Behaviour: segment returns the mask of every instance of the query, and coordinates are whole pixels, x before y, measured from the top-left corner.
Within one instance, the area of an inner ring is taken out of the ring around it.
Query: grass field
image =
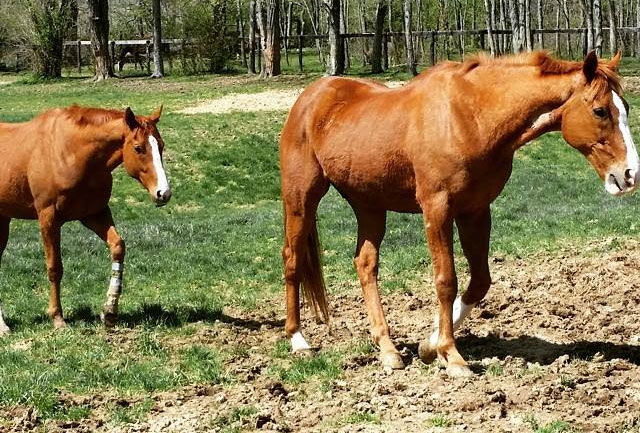
[[[224,362],[246,348],[232,343],[218,347],[204,345],[185,347],[180,340],[228,319],[225,310],[250,311],[261,308],[261,300],[282,297],[281,256],[282,230],[277,150],[279,133],[287,112],[270,112],[187,115],[174,114],[182,108],[229,93],[249,93],[271,88],[301,87],[318,75],[290,75],[267,82],[239,75],[172,77],[159,81],[130,78],[92,85],[75,76],[51,83],[18,82],[0,86],[0,122],[25,121],[46,108],[74,104],[121,108],[131,106],[136,113],[147,114],[162,103],[166,110],[159,126],[166,145],[165,165],[174,193],[169,206],[154,209],[144,189],[118,169],[111,204],[116,223],[127,245],[120,325],[112,332],[104,331],[98,316],[108,283],[110,259],[106,247],[77,222],[63,227],[62,246],[65,271],[61,299],[69,328],[55,333],[46,314],[48,285],[37,223],[14,220],[0,271],[0,296],[13,334],[0,341],[0,407],[33,407],[42,419],[80,420],[91,415],[91,408],[84,404],[69,404],[62,395],[108,395],[140,398],[141,403],[131,408],[109,407],[106,423],[125,424],[143,418],[150,408],[145,399],[158,392],[198,383],[231,384],[238,380]],[[640,196],[611,199],[586,161],[556,134],[546,136],[518,152],[511,181],[493,206],[492,255],[523,257],[542,251],[553,251],[566,244],[581,245],[588,240],[612,236],[622,239],[639,235]],[[381,284],[385,292],[434,289],[424,282],[430,267],[420,216],[391,214],[382,253]],[[351,262],[355,241],[355,221],[350,209],[334,190],[320,203],[319,226],[325,252],[325,273],[330,291],[336,293],[357,280]],[[288,356],[285,342],[274,345],[270,360],[273,374],[288,383],[300,383],[313,374],[333,378],[340,375],[340,352],[325,352],[312,363],[304,361],[284,370],[279,360]],[[638,136],[639,109],[630,110],[633,134]],[[627,94],[630,106],[640,108],[640,98]]]

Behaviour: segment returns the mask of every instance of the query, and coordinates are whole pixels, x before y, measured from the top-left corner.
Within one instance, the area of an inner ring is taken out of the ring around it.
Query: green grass
[[[435,416],[429,420],[428,424],[433,427],[450,427],[454,424],[453,423],[450,419],[443,415],[437,415]]]
[[[540,425],[536,418],[532,414],[528,414],[523,420],[530,428],[533,433],[569,433],[578,431],[568,423],[564,421],[559,420],[548,423],[544,425]]]
[[[346,416],[343,420],[341,424],[373,424],[377,425],[381,424],[381,421],[379,415],[373,413],[367,412],[354,412]]]
[[[166,144],[166,168],[175,193],[170,205],[155,210],[144,191],[120,169],[116,171],[111,205],[118,230],[128,244],[120,324],[114,333],[104,331],[98,316],[108,284],[110,261],[106,246],[77,222],[65,225],[62,234],[63,263],[62,302],[70,329],[54,333],[45,314],[48,286],[37,224],[31,221],[12,221],[10,238],[0,271],[0,294],[13,335],[0,341],[0,405],[24,405],[36,408],[43,418],[86,417],[90,408],[66,404],[61,392],[90,396],[100,394],[148,396],[156,392],[194,383],[233,383],[234,377],[225,367],[225,357],[240,356],[243,350],[203,346],[186,348],[172,342],[195,334],[201,327],[214,327],[226,307],[239,311],[258,309],[262,298],[281,297],[282,273],[281,267],[282,223],[278,167],[278,135],[287,113],[275,112],[187,115],[176,114],[178,109],[229,93],[301,86],[319,75],[318,71],[266,81],[242,76],[171,76],[164,80],[124,79],[95,84],[73,76],[54,82],[22,82],[0,86],[0,121],[25,121],[48,107],[80,103],[86,105],[123,108],[127,106],[144,115],[163,102],[166,110],[159,126]],[[557,133],[533,142],[517,154],[512,179],[493,206],[492,254],[525,255],[541,251],[552,251],[569,243],[579,245],[604,236],[637,237],[640,233],[640,195],[617,199],[607,196],[599,180],[582,156],[565,144]],[[420,282],[430,272],[421,216],[389,214],[386,240],[382,245],[380,276],[383,291],[433,289]],[[330,292],[357,282],[351,261],[356,239],[356,223],[349,205],[332,189],[319,206],[319,230],[325,252],[325,273]],[[271,372],[288,384],[301,384],[315,378],[326,383],[341,375],[341,354],[329,352],[308,360],[288,358],[288,344],[282,341],[273,348]],[[630,95],[632,131],[638,136],[640,99]],[[377,78],[399,78],[403,74],[392,71]],[[360,351],[368,354],[374,347],[364,344]]]

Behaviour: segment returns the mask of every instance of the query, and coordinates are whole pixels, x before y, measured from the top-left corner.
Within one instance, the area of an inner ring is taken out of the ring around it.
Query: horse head
[[[629,106],[621,95],[621,88],[617,71],[620,58],[620,52],[608,62],[599,60],[593,51],[585,58],[577,89],[561,109],[562,115],[561,128],[564,139],[586,157],[603,181],[607,192],[613,195],[621,195],[636,190],[640,179],[640,162],[628,123]]]
[[[158,207],[164,205],[171,199],[172,192],[164,170],[162,156],[164,148],[164,143],[157,128],[157,124],[162,112],[162,105],[149,116],[136,116],[129,107],[125,111],[124,120],[127,126],[123,148],[123,160],[125,168],[128,174],[139,181],[147,190]]]

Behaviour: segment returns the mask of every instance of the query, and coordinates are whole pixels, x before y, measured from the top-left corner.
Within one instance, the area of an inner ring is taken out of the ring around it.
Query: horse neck
[[[535,68],[527,68],[512,74],[505,73],[490,91],[494,96],[494,101],[504,101],[498,110],[491,110],[481,109],[477,111],[483,118],[480,123],[485,126],[484,137],[491,137],[491,141],[499,146],[505,146],[510,150],[514,151],[520,146],[546,132],[560,129],[560,116],[555,116],[544,124],[538,119],[549,117],[547,113],[552,113],[567,101],[580,83],[581,71],[565,74],[541,76]],[[497,99],[498,94],[503,98]]]
[[[123,162],[123,149],[125,133],[126,133],[124,122],[120,119],[109,121],[102,125],[97,125],[89,126],[85,132],[86,140],[90,145],[90,157],[95,162],[104,163],[111,172]]]

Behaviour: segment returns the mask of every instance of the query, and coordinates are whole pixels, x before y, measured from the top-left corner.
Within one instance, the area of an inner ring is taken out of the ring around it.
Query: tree
[[[162,52],[162,39],[161,16],[161,7],[160,0],[152,0],[153,20],[153,48],[154,70],[151,76],[153,78],[160,78],[164,77],[164,68]]]
[[[406,55],[407,67],[408,71],[414,75],[417,75],[415,52],[414,52],[412,32],[411,30],[412,18],[412,0],[404,0],[404,29],[405,39]]]
[[[608,16],[609,20],[609,28],[610,26],[609,34],[609,38],[610,52],[612,56],[617,52],[618,48],[617,43],[617,38],[616,9],[615,0],[609,0]]]
[[[73,6],[72,0],[31,0],[28,4],[31,21],[35,35],[32,42],[36,60],[36,75],[45,78],[61,78],[61,73],[63,53],[63,43],[68,31],[72,28]]]
[[[88,0],[89,8],[89,26],[91,37],[91,43],[95,60],[95,73],[94,80],[98,81],[106,79],[114,76],[113,67],[109,53],[109,11],[108,0]]]
[[[258,23],[261,39],[262,57],[262,62],[261,77],[265,78],[280,75],[281,71],[280,58],[280,28],[279,24],[280,4],[280,0],[257,0],[257,7]]]
[[[383,38],[384,22],[387,11],[387,5],[385,0],[378,0],[376,12],[375,32],[374,37],[371,60],[372,73],[383,73],[382,58],[382,50]]]
[[[344,47],[344,40],[341,34],[340,27],[340,23],[341,7],[340,0],[324,0],[324,4],[328,11],[328,34],[330,50],[329,59],[327,65],[327,75],[340,75],[344,73],[345,64]]]
[[[487,30],[487,35],[489,42],[489,46],[491,55],[494,56],[496,55],[496,41],[494,38],[494,30],[493,26],[495,21],[495,11],[493,2],[489,0],[484,0],[485,14],[485,22]]]
[[[249,3],[249,51],[248,74],[255,74],[256,72],[255,60],[256,54],[256,0],[250,0]]]

